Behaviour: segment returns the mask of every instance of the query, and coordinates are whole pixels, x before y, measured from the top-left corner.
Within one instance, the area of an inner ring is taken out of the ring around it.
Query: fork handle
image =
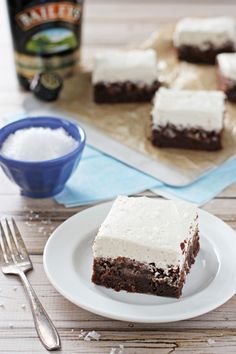
[[[29,282],[24,272],[19,271],[19,275],[23,284],[30,303],[36,330],[41,341],[45,348],[50,351],[53,350],[60,349],[61,345],[60,342],[60,338],[56,329],[49,317],[38,298],[33,288]]]

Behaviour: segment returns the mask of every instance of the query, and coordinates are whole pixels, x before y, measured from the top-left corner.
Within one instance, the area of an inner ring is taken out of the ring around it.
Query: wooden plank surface
[[[34,268],[29,277],[42,302],[58,329],[62,340],[62,353],[102,353],[110,353],[112,348],[117,348],[116,354],[120,349],[119,345],[124,345],[124,353],[131,354],[210,353],[236,353],[236,296],[219,308],[200,317],[175,323],[159,324],[138,324],[111,320],[95,315],[77,307],[63,298],[49,283],[43,270],[42,257],[43,249],[47,240],[54,228],[69,217],[84,208],[73,208],[67,209],[51,200],[35,200],[21,197],[17,187],[10,182],[0,170],[0,216],[15,216],[32,256]],[[229,15],[236,13],[236,2],[228,0],[223,2],[219,0],[180,1],[174,0],[163,1],[159,0],[87,0],[85,6],[83,36],[83,60],[89,60],[95,51],[137,43],[146,39],[149,34],[163,24],[187,15],[204,16]],[[15,277],[6,277],[0,273],[0,354],[13,353],[21,354],[46,353],[36,336],[30,311],[21,285]],[[23,111],[26,94],[19,90],[14,73],[12,49],[10,40],[9,29],[3,1],[0,1],[0,43],[1,47],[0,68],[0,112],[2,117]],[[236,230],[236,184],[226,190],[206,205],[204,209],[220,217]],[[102,335],[100,341],[87,342],[80,338],[80,330],[88,331],[95,330]]]

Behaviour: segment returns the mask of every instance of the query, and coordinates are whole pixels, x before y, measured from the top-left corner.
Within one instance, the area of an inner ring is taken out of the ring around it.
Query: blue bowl
[[[11,134],[20,129],[32,127],[48,127],[52,129],[56,129],[61,127],[65,129],[67,133],[80,143],[77,148],[68,154],[58,158],[50,160],[37,162],[13,160],[4,156],[0,153],[0,164],[6,175],[20,187],[23,195],[35,198],[44,198],[54,196],[63,190],[65,184],[78,165],[85,145],[86,136],[84,130],[76,124],[64,119],[52,117],[29,117],[31,118],[22,119],[7,125],[0,129],[0,148],[7,137]],[[43,147],[39,146],[39,150]]]

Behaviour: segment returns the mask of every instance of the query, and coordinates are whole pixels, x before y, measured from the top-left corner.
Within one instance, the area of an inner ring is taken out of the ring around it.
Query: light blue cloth
[[[57,202],[63,204],[68,207],[78,205],[86,204],[115,198],[118,195],[124,194],[125,195],[135,194],[144,190],[156,187],[158,183],[156,179],[138,171],[98,151],[87,145],[84,152],[82,159],[78,168],[67,183],[63,191],[55,198]]]
[[[173,187],[162,184],[163,185],[156,188],[150,188],[153,192],[167,197],[171,199],[173,198],[182,199],[190,202],[195,203],[200,206],[204,204],[213,198],[226,188],[235,182],[236,182],[236,157],[232,157],[226,161],[220,166],[201,177],[196,181],[186,186],[182,187]]]
[[[184,187],[172,187],[164,184],[156,179],[141,172],[95,149],[90,146],[86,146],[83,157],[77,170],[67,183],[65,189],[54,199],[59,203],[69,207],[112,199],[121,194],[130,195],[150,189],[155,193],[161,195],[174,199],[181,199],[201,205],[213,198],[229,185],[236,181],[236,156],[230,159],[214,170],[206,174],[193,183]]]

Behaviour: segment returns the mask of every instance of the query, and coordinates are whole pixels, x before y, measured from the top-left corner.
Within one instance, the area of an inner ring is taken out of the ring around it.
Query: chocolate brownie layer
[[[192,128],[179,130],[173,125],[168,124],[165,127],[153,128],[152,133],[151,140],[153,145],[158,147],[171,148],[182,148],[187,149],[202,150],[213,151],[218,150],[222,148],[221,141],[221,132],[211,131],[210,132],[195,128]]]
[[[202,50],[199,48],[200,47],[183,45],[177,48],[177,55],[179,60],[181,60],[193,63],[211,64],[215,64],[216,55],[220,53],[235,52],[233,43],[228,42],[224,46],[219,48],[215,48],[214,46],[210,46],[207,50]]]
[[[94,85],[93,89],[94,91],[94,101],[97,103],[122,103],[143,102],[149,102],[152,98],[160,86],[160,84],[158,81],[154,81],[151,85],[144,85],[133,83],[129,81],[119,83],[110,83],[100,82]]]
[[[235,104],[236,100],[236,82],[235,85],[230,87],[230,88],[225,91],[226,97],[227,95],[227,99],[231,102],[234,102]]]
[[[182,290],[187,274],[190,270],[191,266],[194,262],[199,250],[199,235],[197,231],[193,238],[193,241],[186,253],[186,259],[182,271],[178,268],[170,267],[167,274],[161,269],[155,267],[155,264],[146,264],[123,257],[119,257],[115,259],[107,258],[94,258],[92,280],[95,284],[104,286],[116,290],[116,291],[125,290],[129,292],[133,292],[151,294],[161,296],[166,296],[179,298],[182,294]]]

